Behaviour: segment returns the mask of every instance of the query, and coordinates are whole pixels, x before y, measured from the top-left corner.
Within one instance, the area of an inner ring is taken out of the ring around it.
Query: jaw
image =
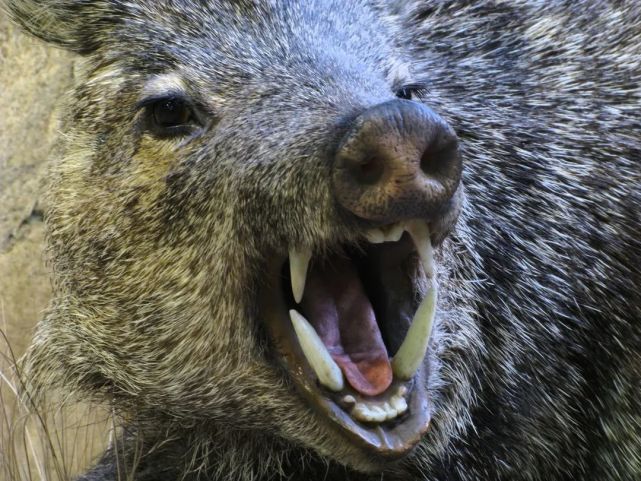
[[[379,231],[367,235],[371,242],[341,250],[341,257],[348,256],[357,268],[365,290],[371,302],[380,336],[384,343],[383,351],[388,356],[391,375],[387,381],[359,381],[360,371],[349,373],[355,354],[345,355],[336,352],[344,348],[340,341],[333,345],[326,323],[312,321],[328,348],[327,352],[338,362],[333,368],[342,370],[341,381],[329,382],[320,375],[318,364],[314,361],[310,362],[310,354],[292,312],[302,311],[302,316],[319,316],[311,314],[314,301],[295,299],[290,287],[296,274],[284,257],[274,259],[269,263],[260,293],[260,315],[280,361],[302,397],[303,402],[313,409],[332,431],[338,431],[350,445],[375,464],[396,460],[409,454],[429,428],[431,408],[427,393],[427,378],[429,371],[425,361],[429,333],[422,332],[415,321],[426,302],[421,301],[418,286],[425,277],[426,264],[422,262],[415,236],[406,233],[391,242],[382,242]],[[422,349],[411,346],[424,343],[421,360],[409,369],[403,351]],[[329,256],[321,260],[312,256],[311,265],[336,262]],[[304,296],[314,296],[317,291],[310,286]],[[344,334],[348,339],[342,344],[359,342],[349,338],[357,334]],[[348,326],[353,331],[362,330],[362,325]],[[375,374],[387,371],[383,368],[374,368]]]

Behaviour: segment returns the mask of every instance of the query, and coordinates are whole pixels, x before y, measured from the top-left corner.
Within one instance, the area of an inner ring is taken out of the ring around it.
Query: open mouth
[[[274,260],[269,270],[268,282],[261,294],[261,311],[271,337],[291,377],[308,402],[354,441],[372,454],[388,457],[402,456],[413,448],[428,428],[430,412],[426,391],[426,372],[425,360],[435,316],[437,289],[429,228],[425,221],[411,220],[366,231],[362,244],[342,246],[330,255],[316,255],[308,250],[290,250],[289,259]]]

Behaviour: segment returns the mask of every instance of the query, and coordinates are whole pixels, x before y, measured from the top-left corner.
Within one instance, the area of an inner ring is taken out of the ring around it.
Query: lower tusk
[[[433,281],[426,295],[415,313],[412,323],[400,348],[392,360],[392,368],[395,376],[401,379],[408,380],[412,378],[422,363],[425,357],[435,317],[437,296],[437,283]]]
[[[292,309],[288,312],[299,341],[302,350],[309,364],[314,371],[320,383],[331,390],[336,392],[341,391],[344,387],[344,377],[339,367],[333,359],[312,325],[298,312]]]

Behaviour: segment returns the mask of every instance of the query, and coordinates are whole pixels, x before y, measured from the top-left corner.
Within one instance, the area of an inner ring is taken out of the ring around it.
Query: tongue
[[[380,394],[388,388],[392,381],[393,375],[386,348],[383,342],[372,306],[366,295],[355,267],[349,259],[337,257],[332,260],[331,265],[313,266],[307,277],[302,307],[306,317],[313,326],[335,361],[339,365],[352,388],[364,395],[373,396]]]

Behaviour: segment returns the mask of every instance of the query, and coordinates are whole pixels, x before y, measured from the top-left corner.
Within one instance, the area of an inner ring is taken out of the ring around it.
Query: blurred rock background
[[[70,54],[50,47],[22,33],[12,26],[4,13],[0,10],[0,334],[4,333],[6,339],[0,336],[0,481],[68,480],[86,469],[103,449],[111,427],[109,416],[98,407],[81,405],[61,406],[53,394],[50,402],[34,416],[27,413],[25,397],[21,401],[17,395],[18,383],[13,371],[13,361],[26,350],[36,323],[42,316],[51,295],[51,287],[43,249],[44,236],[42,190],[58,129],[57,107],[64,98],[73,78],[74,60]]]
[[[47,164],[58,127],[54,108],[67,89],[72,79],[72,59],[66,52],[51,48],[23,34],[10,24],[5,14],[0,13],[0,326],[7,334],[17,355],[24,351],[35,323],[41,316],[50,296],[50,284],[44,263],[43,250],[43,231],[41,194],[42,182],[47,170]]]

